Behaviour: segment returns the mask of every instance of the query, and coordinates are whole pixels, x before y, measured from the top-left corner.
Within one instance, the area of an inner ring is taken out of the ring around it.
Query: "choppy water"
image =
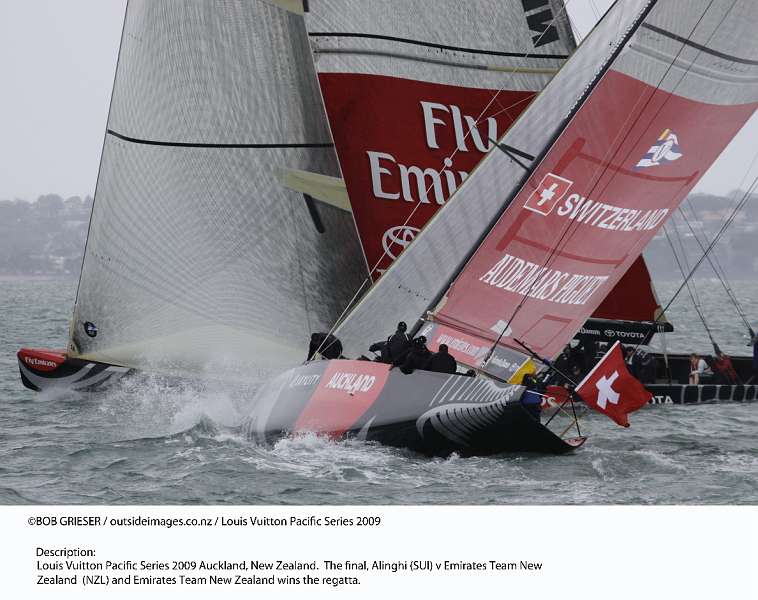
[[[591,440],[573,455],[561,457],[511,456],[465,459],[428,459],[405,452],[360,442],[331,442],[311,436],[284,440],[272,447],[259,447],[238,436],[235,428],[245,417],[244,401],[232,400],[221,391],[195,392],[149,385],[97,395],[53,396],[25,391],[18,377],[15,352],[20,346],[61,347],[64,343],[75,287],[73,281],[0,281],[0,503],[178,503],[367,504],[420,503],[448,504],[679,503],[758,503],[758,404],[646,408],[632,416],[632,428],[623,430],[601,416],[591,415],[582,423]],[[745,351],[741,324],[729,311],[716,286],[703,284],[698,288],[722,346],[736,353]],[[669,336],[670,349],[708,351],[708,337],[694,329]],[[735,284],[751,314],[758,316],[758,284]],[[680,329],[694,322],[684,303],[676,303],[671,318]],[[662,301],[675,288],[664,284],[658,286]]]

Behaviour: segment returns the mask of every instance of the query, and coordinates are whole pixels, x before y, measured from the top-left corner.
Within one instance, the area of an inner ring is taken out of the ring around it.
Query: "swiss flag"
[[[573,184],[571,180],[549,173],[544,176],[539,185],[531,194],[524,204],[524,208],[529,210],[546,216],[550,214],[555,206],[565,195]]]
[[[608,416],[618,424],[625,427],[629,427],[628,414],[639,409],[649,402],[652,396],[637,379],[628,372],[621,349],[621,344],[617,341],[601,360],[577,386],[576,391],[588,406]]]

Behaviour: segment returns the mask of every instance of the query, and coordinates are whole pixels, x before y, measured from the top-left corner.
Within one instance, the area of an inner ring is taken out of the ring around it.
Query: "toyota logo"
[[[396,259],[399,254],[405,249],[415,237],[420,230],[417,228],[403,225],[392,227],[384,232],[382,239],[382,245],[385,252],[392,260]]]

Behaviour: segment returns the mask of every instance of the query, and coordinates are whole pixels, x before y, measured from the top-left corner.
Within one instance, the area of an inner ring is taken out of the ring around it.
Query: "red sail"
[[[503,321],[509,322],[513,333],[502,342],[515,347],[514,339],[521,339],[542,355],[555,356],[598,306],[635,260],[652,237],[757,108],[758,103],[726,105],[709,104],[667,92],[612,68],[607,72],[458,277],[436,317],[438,321],[479,336],[495,339]]]
[[[535,96],[533,91],[501,91],[495,103],[491,102],[497,90],[455,86],[377,75],[333,73],[322,73],[319,77],[326,107],[348,194],[368,264],[371,269],[378,265],[375,278],[381,274],[460,185],[490,147],[490,141],[499,139]]]
[[[454,192],[492,146],[492,140],[500,140],[536,94],[544,88],[576,47],[562,0],[537,0],[526,3],[491,0],[464,2],[457,0],[416,0],[412,2],[356,2],[352,0],[311,1],[306,16],[315,63],[344,182],[368,264],[377,279]]]
[[[644,259],[641,255],[631,266],[590,317],[597,319],[624,320],[633,321],[655,321],[661,308],[652,285],[651,277]]]

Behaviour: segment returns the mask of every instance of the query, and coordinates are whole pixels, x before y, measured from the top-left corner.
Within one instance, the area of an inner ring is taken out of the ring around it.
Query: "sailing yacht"
[[[129,1],[98,186],[67,351],[20,350],[21,377],[28,387],[96,388],[133,371],[186,375],[241,374],[255,365],[277,375],[260,388],[245,428],[252,439],[266,440],[298,430],[357,437],[434,454],[485,454],[513,450],[567,452],[581,445],[585,438],[556,435],[523,409],[517,376],[530,364],[522,343],[544,356],[554,357],[576,334],[639,257],[644,247],[758,107],[758,44],[750,34],[758,9],[746,0],[724,5],[698,0],[630,0],[616,3],[570,58],[573,42],[561,2],[479,2],[476,10],[457,2],[372,3],[358,11],[346,0],[170,3]],[[409,375],[369,360],[319,360],[292,367],[304,357],[311,332],[333,330],[347,356],[360,357],[377,337],[400,320],[414,324],[412,333],[426,335],[433,350],[445,342],[459,364],[476,372],[475,378],[417,371]],[[379,278],[364,294],[366,275]],[[375,217],[380,203],[395,208]]]

